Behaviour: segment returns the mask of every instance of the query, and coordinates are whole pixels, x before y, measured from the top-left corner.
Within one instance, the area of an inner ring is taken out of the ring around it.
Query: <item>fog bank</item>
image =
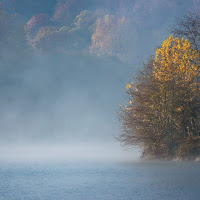
[[[139,156],[139,152],[136,150],[130,151],[126,150],[122,150],[122,149],[118,143],[78,143],[74,144],[67,144],[63,145],[59,144],[50,144],[52,145],[45,144],[13,145],[2,145],[0,148],[0,162],[18,162],[22,163],[33,162],[72,162],[76,161],[93,162],[118,162],[133,161],[138,160]]]

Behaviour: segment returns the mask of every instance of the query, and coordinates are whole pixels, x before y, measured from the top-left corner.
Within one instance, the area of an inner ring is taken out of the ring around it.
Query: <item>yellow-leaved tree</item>
[[[181,127],[180,133],[185,137],[192,137],[197,136],[199,131],[197,127],[198,119],[196,118],[197,114],[195,114],[199,107],[197,99],[199,99],[199,90],[200,82],[198,81],[200,61],[200,55],[198,51],[193,49],[190,42],[181,37],[181,39],[171,36],[166,40],[164,41],[162,47],[156,50],[156,56],[154,64],[154,76],[159,80],[160,84],[160,88],[163,92],[163,98],[165,107],[168,111],[167,115],[170,121],[171,127],[171,138],[180,136],[174,133],[172,133]]]
[[[148,62],[145,66],[150,66],[148,73],[146,67],[138,73],[135,84],[127,84],[127,90],[131,97],[130,99],[131,105],[121,109],[120,119],[123,133],[120,138],[122,142],[129,144],[130,140],[132,144],[138,144],[142,145],[144,152],[144,156],[158,157],[165,158],[182,157],[186,158],[200,154],[200,144],[199,140],[200,128],[200,84],[199,77],[200,55],[198,51],[192,48],[191,43],[183,38],[180,39],[169,36],[163,43],[161,47],[156,50],[156,55],[152,62]]]

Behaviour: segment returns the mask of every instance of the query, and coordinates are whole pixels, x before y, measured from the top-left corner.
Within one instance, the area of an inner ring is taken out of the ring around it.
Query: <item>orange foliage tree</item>
[[[199,136],[200,124],[200,84],[199,77],[200,55],[198,51],[192,48],[191,43],[183,38],[181,39],[170,36],[163,43],[161,47],[157,49],[155,59],[151,59],[139,73],[134,84],[132,83],[127,85],[127,90],[130,95],[130,106],[122,108],[119,117],[122,124],[122,135],[120,136],[120,140],[128,144],[143,145],[144,155],[147,156],[166,158],[172,158],[177,156],[184,157],[195,156],[196,154],[200,154],[200,144],[194,139]],[[187,145],[184,143],[187,141]]]

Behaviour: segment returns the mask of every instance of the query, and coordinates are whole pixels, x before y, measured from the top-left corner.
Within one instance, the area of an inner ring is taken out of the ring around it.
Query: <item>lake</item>
[[[81,162],[33,163],[0,163],[0,200],[83,200],[166,200],[200,200],[200,163],[186,162],[141,162]]]

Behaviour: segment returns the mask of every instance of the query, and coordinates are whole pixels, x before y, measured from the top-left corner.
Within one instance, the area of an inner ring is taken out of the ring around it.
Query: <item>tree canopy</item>
[[[130,105],[120,108],[119,118],[122,126],[122,133],[119,139],[122,142],[129,145],[137,145],[142,146],[144,156],[156,158],[169,158],[180,157],[187,158],[194,157],[200,154],[200,144],[199,140],[200,128],[200,82],[198,78],[199,76],[200,54],[196,49],[193,49],[191,43],[183,38],[180,39],[169,36],[163,43],[161,47],[157,49],[155,59],[152,57],[149,58],[143,68],[138,74],[134,83],[128,84],[126,88],[127,92],[130,96]]]

